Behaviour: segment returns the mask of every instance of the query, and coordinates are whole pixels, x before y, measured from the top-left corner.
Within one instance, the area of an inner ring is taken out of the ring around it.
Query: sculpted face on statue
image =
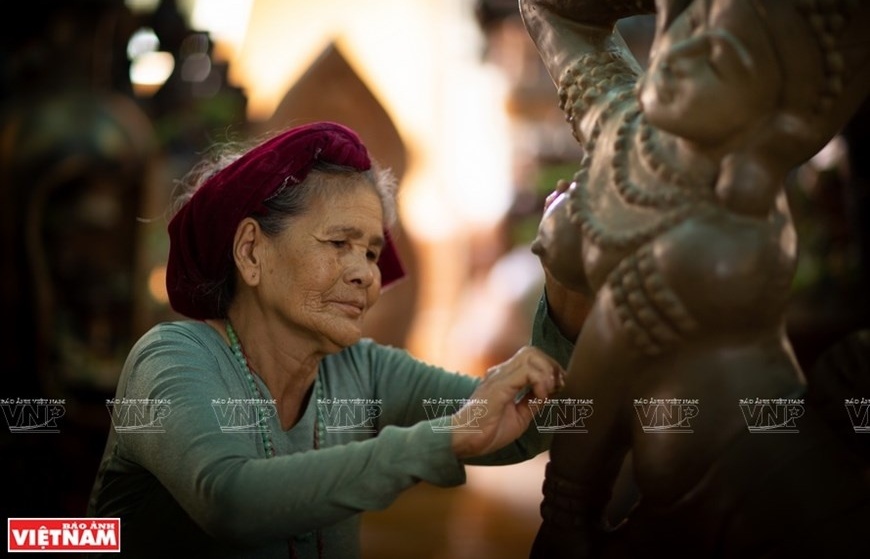
[[[725,143],[737,133],[746,131],[759,116],[773,111],[778,98],[780,76],[776,72],[775,60],[763,31],[751,23],[756,19],[744,0],[714,2],[694,2],[658,35],[647,72],[638,83],[639,100],[648,121],[657,127],[699,144]]]

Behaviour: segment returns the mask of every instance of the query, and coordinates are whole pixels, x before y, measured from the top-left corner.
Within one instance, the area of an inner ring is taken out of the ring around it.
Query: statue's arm
[[[584,148],[595,139],[594,124],[611,103],[617,103],[633,97],[633,86],[642,69],[616,28],[616,22],[627,16],[655,13],[655,3],[651,0],[628,2],[520,0],[520,10],[524,25],[536,47],[547,70],[558,91],[560,106],[571,125],[575,137]]]
[[[636,15],[656,13],[655,2],[651,0],[625,1],[579,0],[519,0],[519,7],[523,22],[538,50],[553,81],[557,83],[564,72],[577,58],[591,53],[629,50],[614,26],[619,19]]]

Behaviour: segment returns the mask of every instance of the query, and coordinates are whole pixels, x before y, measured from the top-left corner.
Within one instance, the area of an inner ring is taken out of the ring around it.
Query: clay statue
[[[862,0],[588,0],[519,0],[523,21],[558,89],[559,102],[583,155],[569,188],[546,209],[534,248],[545,268],[561,286],[588,294],[593,302],[572,354],[565,397],[587,400],[594,408],[585,433],[556,434],[544,481],[543,520],[531,553],[534,559],[593,557],[850,557],[868,554],[867,526],[870,519],[868,464],[846,448],[827,422],[805,400],[807,383],[786,335],[784,321],[798,246],[783,186],[787,174],[822,148],[853,115],[870,90],[869,2]],[[656,13],[656,32],[645,71],[614,28],[621,18]],[[620,467],[630,453],[639,501],[618,525],[607,524],[605,513]]]

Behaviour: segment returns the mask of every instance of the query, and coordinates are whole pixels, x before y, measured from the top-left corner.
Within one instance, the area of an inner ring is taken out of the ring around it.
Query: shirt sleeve
[[[437,429],[449,434],[458,427],[451,425],[450,416],[468,403],[481,378],[450,371],[418,361],[405,350],[372,344],[369,349],[375,354],[372,358],[376,392],[384,404],[381,425],[409,425],[422,421],[438,421]],[[462,460],[466,465],[501,465],[517,463],[531,458],[548,449],[552,439],[551,434],[539,432],[533,420],[525,433],[512,443],[493,453],[478,457]],[[472,429],[476,427],[475,413],[486,414],[486,402],[473,403],[461,428]]]
[[[444,420],[423,418],[408,426],[384,426],[376,438],[266,459],[258,456],[249,436],[221,432],[211,403],[239,392],[232,374],[221,374],[220,367],[228,367],[213,350],[188,332],[170,328],[145,338],[131,354],[120,395],[128,398],[167,402],[170,412],[163,417],[161,432],[141,432],[119,435],[119,451],[128,460],[141,466],[159,480],[197,524],[213,537],[239,543],[261,542],[265,538],[285,538],[334,523],[364,510],[382,509],[390,504],[402,491],[423,479],[441,487],[464,483],[465,471],[451,450],[450,433],[436,428]]]
[[[546,293],[541,295],[533,320],[531,345],[539,348],[557,361],[562,367],[567,369],[574,347],[574,343],[564,336],[550,317]]]

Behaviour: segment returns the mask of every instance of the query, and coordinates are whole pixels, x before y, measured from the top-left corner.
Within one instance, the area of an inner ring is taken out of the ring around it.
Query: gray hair
[[[277,193],[263,203],[269,210],[268,214],[251,216],[256,220],[267,235],[272,236],[280,234],[289,224],[292,218],[307,211],[314,196],[330,196],[358,186],[351,181],[333,181],[328,179],[339,177],[361,177],[377,194],[381,202],[384,218],[384,226],[389,229],[397,220],[396,199],[396,181],[390,169],[382,169],[375,162],[370,170],[360,171],[351,167],[318,161],[314,165],[305,180],[291,187],[279,189]]]

